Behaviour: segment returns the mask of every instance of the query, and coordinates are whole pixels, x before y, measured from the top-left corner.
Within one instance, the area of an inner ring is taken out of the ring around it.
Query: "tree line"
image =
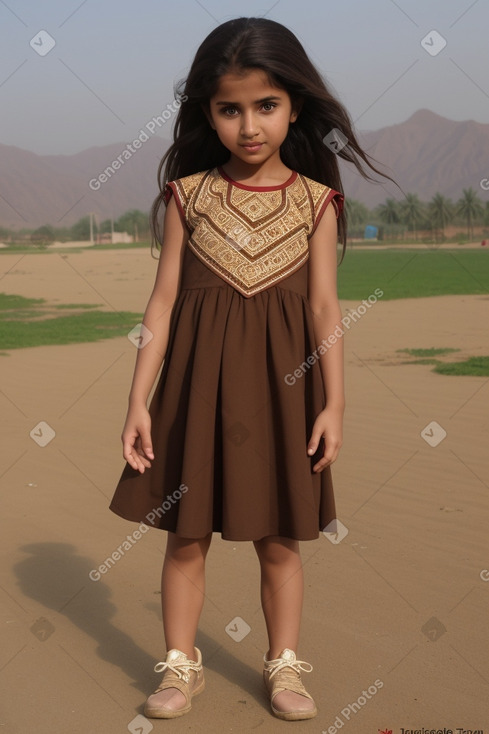
[[[0,239],[6,242],[30,241],[34,244],[41,245],[48,245],[53,242],[90,241],[90,214],[81,218],[70,227],[55,227],[49,224],[33,229],[24,228],[20,230],[8,229],[0,226]],[[115,220],[107,219],[99,222],[95,215],[92,221],[92,229],[95,241],[97,236],[113,232],[126,232],[133,236],[135,242],[144,241],[150,239],[149,215],[137,209],[133,209],[126,212]]]
[[[429,202],[422,202],[417,195],[409,192],[401,202],[390,197],[382,204],[370,210],[357,200],[346,199],[345,204],[350,236],[358,235],[367,224],[378,225],[383,231],[383,235],[394,239],[408,235],[416,240],[418,232],[429,233],[432,241],[445,241],[445,229],[450,225],[465,229],[468,240],[474,240],[474,227],[489,228],[489,201],[483,203],[474,188],[463,189],[463,195],[455,202],[439,193],[435,194]]]
[[[438,242],[446,241],[445,232],[448,225],[453,225],[466,233],[467,240],[474,240],[474,227],[488,228],[487,234],[489,235],[489,201],[482,202],[474,188],[464,189],[462,196],[455,202],[439,193],[435,194],[429,202],[422,202],[416,193],[408,193],[403,200],[386,199],[384,203],[370,209],[357,200],[346,197],[345,207],[350,238],[362,239],[367,225],[377,226],[380,239],[396,240],[406,238],[417,240],[420,232],[423,236],[423,242],[427,239]],[[90,214],[83,217],[70,227],[57,228],[49,224],[33,229],[11,230],[0,226],[0,239],[6,242],[30,241],[38,245],[48,245],[55,241],[81,241],[90,239]],[[149,214],[135,208],[126,212],[114,221],[107,219],[99,223],[95,216],[93,220],[93,233],[94,237],[112,232],[126,232],[133,236],[135,242],[150,240]]]

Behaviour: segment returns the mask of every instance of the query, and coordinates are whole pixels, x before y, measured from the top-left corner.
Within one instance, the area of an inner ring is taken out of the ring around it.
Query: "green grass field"
[[[489,251],[485,250],[425,250],[349,250],[338,270],[338,292],[341,300],[363,300],[380,288],[383,292],[382,300],[450,295],[481,295],[489,293]],[[436,358],[455,350],[449,349],[404,349],[406,353],[416,358],[409,363],[433,365],[433,371],[445,375],[489,376],[489,356],[472,357],[458,362],[443,362]]]
[[[341,300],[362,300],[379,288],[384,292],[383,300],[444,295],[464,295],[489,293],[489,248],[477,250],[444,250],[428,247],[416,250],[391,247],[377,250],[353,248],[349,245],[344,259],[338,270],[338,292]],[[111,250],[136,248],[141,249],[147,248],[150,258],[149,243],[142,242],[137,244],[98,245],[94,248],[83,248],[83,251]],[[19,251],[48,256],[54,252],[48,248],[40,250],[31,246],[22,246]],[[15,251],[11,248],[0,249],[0,255]],[[76,254],[82,249],[66,249],[69,254]],[[148,296],[152,284],[148,283]],[[57,255],[65,251],[58,250]]]
[[[431,358],[436,356],[449,354],[461,350],[454,348],[409,348],[396,350],[400,353],[405,353],[411,356],[418,358],[422,359]],[[415,360],[419,364],[419,359]]]
[[[447,375],[460,375],[483,376],[489,376],[489,356],[479,356],[477,357],[471,357],[463,361],[448,363],[439,363],[435,366],[434,371],[440,374]]]
[[[478,294],[489,293],[489,251],[483,250],[402,250],[396,251],[391,249],[386,251],[380,250],[347,250],[345,257],[338,269],[338,291],[340,299],[349,300],[362,300],[379,288],[384,292],[383,300],[445,295]]]
[[[443,250],[439,249],[397,250],[391,248],[386,250],[349,250],[338,270],[338,292],[341,300],[361,301],[380,288],[383,292],[382,300],[445,295],[484,294],[489,293],[489,250]],[[141,319],[141,314],[100,310],[90,304],[49,304],[43,299],[24,298],[20,296],[0,294],[0,349],[7,350],[49,344],[64,344],[95,341],[127,334]],[[436,365],[436,370],[452,375],[456,363],[437,365],[436,354],[411,354]],[[478,357],[478,362],[464,368],[460,362],[457,374],[478,374],[487,369]],[[48,250],[36,254],[49,257]],[[153,284],[148,282],[148,298]]]
[[[398,349],[396,352],[406,354],[414,359],[403,361],[400,364],[421,364],[425,365],[429,364],[434,365],[433,371],[445,375],[450,375],[489,376],[489,356],[470,357],[464,360],[453,362],[444,362],[436,357],[452,354],[461,350],[454,348],[407,348],[403,349]]]
[[[95,310],[98,307],[87,304],[70,304],[50,305],[43,299],[26,298],[16,295],[8,295],[0,293],[0,349],[7,350],[45,345],[91,342],[113,337],[127,335],[136,324],[141,321],[142,315],[130,312],[116,312]],[[58,315],[59,311],[63,311],[63,315]],[[64,314],[70,309],[72,313]]]

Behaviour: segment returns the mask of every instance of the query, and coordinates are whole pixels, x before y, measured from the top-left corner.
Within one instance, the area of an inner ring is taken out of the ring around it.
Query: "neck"
[[[279,156],[276,160],[271,159],[255,165],[246,163],[231,155],[231,158],[221,167],[228,177],[238,182],[249,185],[262,186],[273,186],[283,184],[291,176],[292,172],[282,161]]]

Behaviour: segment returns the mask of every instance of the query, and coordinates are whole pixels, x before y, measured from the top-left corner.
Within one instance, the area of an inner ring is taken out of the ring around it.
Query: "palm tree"
[[[443,241],[445,237],[445,227],[447,223],[453,216],[453,205],[451,201],[439,193],[437,193],[428,204],[428,211],[434,225],[436,225],[436,229],[441,229]]]
[[[359,201],[351,198],[345,198],[345,209],[348,225],[352,227],[361,225],[368,220],[369,212],[366,206]]]
[[[410,222],[415,236],[415,241],[417,240],[416,223],[422,218],[424,211],[424,205],[419,199],[417,194],[407,194],[405,200],[401,206],[402,214],[406,222]]]
[[[469,241],[473,235],[473,223],[476,218],[483,215],[483,206],[476,193],[471,187],[468,189],[463,189],[463,196],[457,203],[457,213],[461,214],[467,221],[467,232]]]
[[[401,212],[399,202],[398,202],[392,198],[387,198],[385,203],[377,206],[375,210],[375,214],[381,221],[387,225],[392,225],[389,229],[390,235],[394,237],[397,241],[398,231],[398,226],[401,222]]]
[[[400,223],[401,219],[401,214],[398,202],[391,198],[388,198],[385,203],[378,206],[377,210],[379,218],[386,224],[396,224]]]

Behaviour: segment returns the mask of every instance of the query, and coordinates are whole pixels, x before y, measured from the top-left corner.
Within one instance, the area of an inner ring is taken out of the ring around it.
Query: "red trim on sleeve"
[[[337,219],[340,216],[343,209],[344,203],[344,195],[337,191],[331,189],[316,216],[313,229],[311,235],[313,234],[317,227],[328,205],[328,204],[332,202],[334,207]]]
[[[168,182],[165,188],[164,195],[164,199],[165,205],[168,205],[172,195],[173,194],[176,204],[184,225],[188,227],[186,220],[185,213],[175,182]]]

